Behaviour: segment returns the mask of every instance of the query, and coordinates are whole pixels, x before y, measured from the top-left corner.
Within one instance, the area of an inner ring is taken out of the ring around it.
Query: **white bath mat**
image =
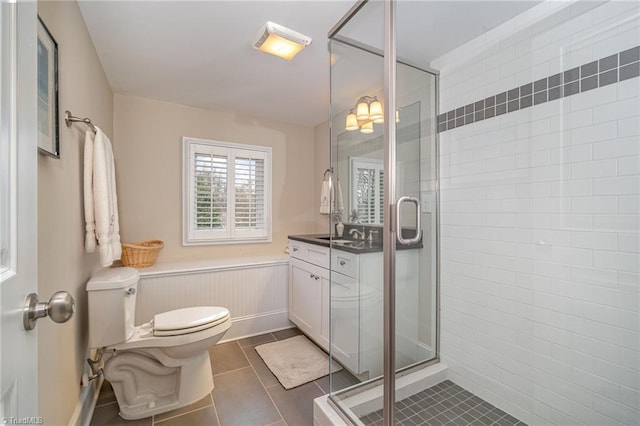
[[[268,367],[285,389],[291,389],[329,374],[329,356],[304,336],[300,335],[284,340],[260,345],[255,348]],[[340,371],[342,368],[336,361],[332,362],[333,372]]]

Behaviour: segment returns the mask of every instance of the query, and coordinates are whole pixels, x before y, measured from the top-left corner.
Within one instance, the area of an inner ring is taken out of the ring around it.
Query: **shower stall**
[[[332,360],[344,368],[332,373],[327,401],[316,401],[314,418],[317,424],[346,422],[356,424],[577,424],[600,425],[640,424],[640,4],[634,1],[396,1],[359,1],[328,34],[331,63],[331,170],[340,202],[334,203],[331,225],[333,238],[357,238],[362,249],[344,258],[335,246],[331,248],[330,345]]]

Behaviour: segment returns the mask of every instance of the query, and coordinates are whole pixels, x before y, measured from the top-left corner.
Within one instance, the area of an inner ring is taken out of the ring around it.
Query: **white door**
[[[0,274],[0,421],[6,424],[37,423],[39,419],[23,419],[37,417],[37,330],[25,331],[23,325],[23,309],[26,295],[37,290],[37,200],[36,65],[37,16],[36,3],[31,1],[0,0]]]

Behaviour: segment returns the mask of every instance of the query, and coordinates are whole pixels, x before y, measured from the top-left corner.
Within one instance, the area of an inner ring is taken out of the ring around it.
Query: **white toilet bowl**
[[[142,418],[179,408],[197,401],[212,391],[213,383],[209,348],[219,341],[230,327],[229,311],[224,307],[203,306],[178,309],[156,315],[152,321],[134,327],[135,306],[138,278],[138,271],[132,268],[111,268],[96,272],[87,285],[89,294],[90,346],[103,349],[104,377],[111,382],[120,410],[121,417],[128,420]]]

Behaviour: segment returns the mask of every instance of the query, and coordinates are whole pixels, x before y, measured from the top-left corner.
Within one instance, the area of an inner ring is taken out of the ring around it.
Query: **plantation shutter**
[[[232,172],[228,149],[219,147],[201,144],[188,144],[187,170],[185,177],[188,181],[188,198],[185,213],[189,221],[185,223],[188,241],[196,242],[214,239],[228,239],[232,235],[228,224],[229,208],[228,188]]]
[[[195,153],[194,159],[195,165],[193,178],[195,182],[194,194],[195,200],[195,207],[194,211],[195,215],[194,221],[196,229],[223,229],[227,228],[227,192],[228,170],[228,159],[224,156],[206,153]]]
[[[378,224],[383,222],[384,200],[383,196],[384,174],[381,160],[354,157],[351,160],[351,174],[352,178],[351,197],[351,209],[355,210],[358,222],[366,224]]]
[[[361,223],[372,223],[375,218],[375,170],[366,168],[357,168],[356,207],[358,217]]]
[[[238,233],[246,233],[263,234],[265,227],[265,161],[263,153],[257,152],[244,151],[238,153],[234,160],[234,193],[235,212],[234,217],[235,231]]]
[[[376,223],[383,223],[384,221],[383,212],[384,214],[384,194],[383,190],[384,186],[384,170],[380,169],[379,168],[377,176],[378,182],[377,187],[378,191],[377,196],[377,219]]]
[[[270,164],[270,149],[261,147],[254,149],[244,149],[245,145],[204,141],[198,140],[199,143],[185,138],[185,191],[185,230],[184,244],[200,244],[222,242],[239,242],[245,240],[270,240]]]

